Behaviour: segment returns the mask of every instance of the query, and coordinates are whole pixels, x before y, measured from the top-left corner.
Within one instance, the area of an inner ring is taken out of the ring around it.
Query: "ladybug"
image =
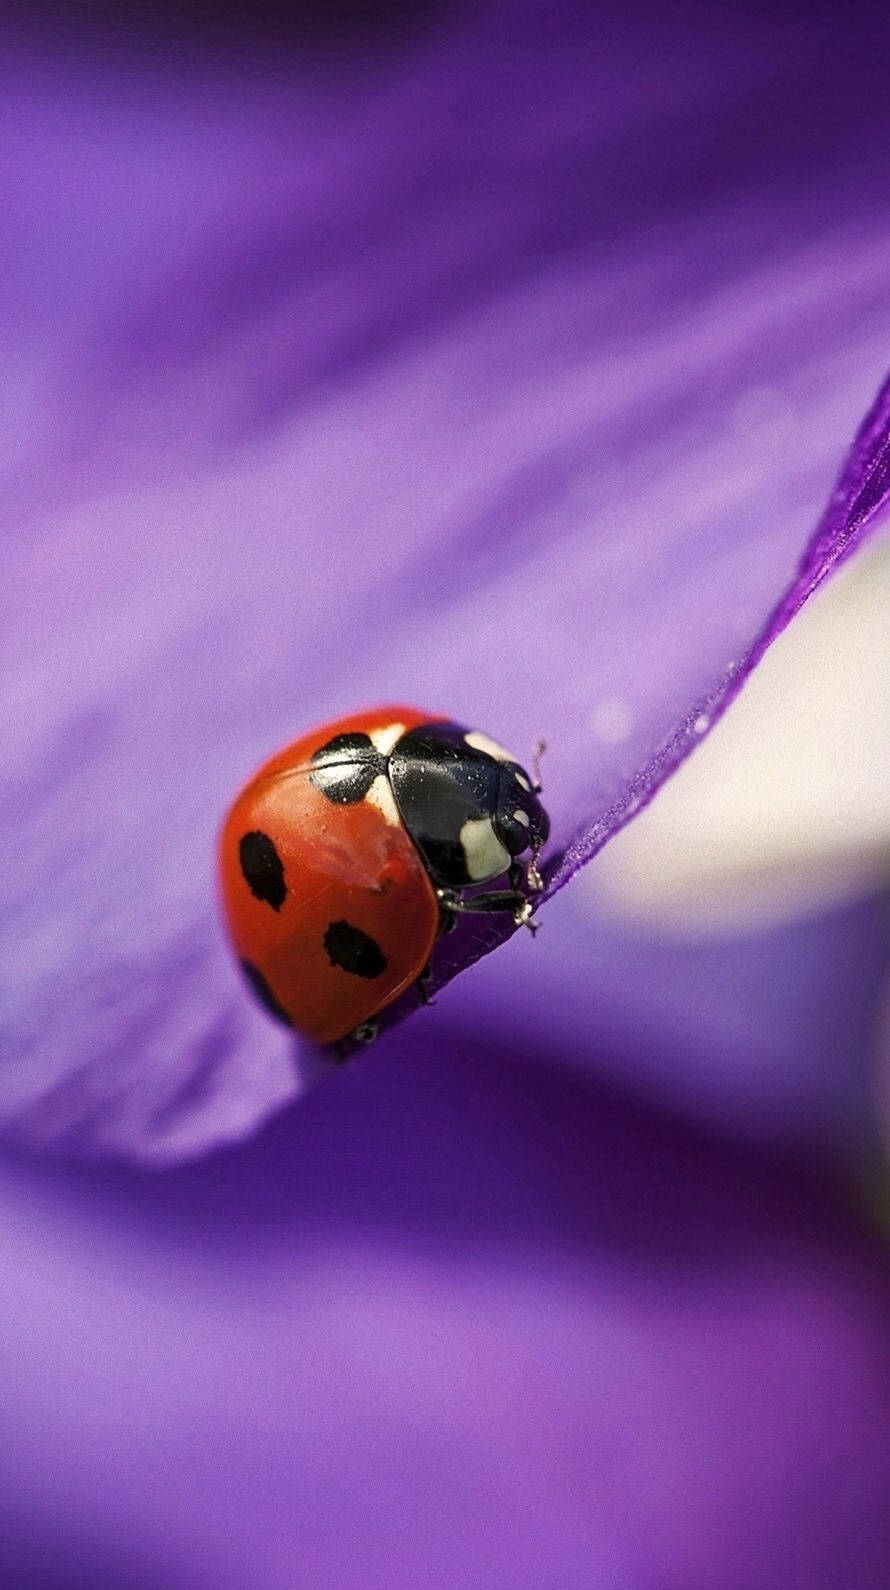
[[[549,819],[538,798],[539,787],[514,757],[486,736],[441,717],[400,706],[364,712],[323,726],[293,742],[261,767],[234,801],[221,833],[220,860],[222,902],[230,936],[248,982],[268,1011],[313,1041],[329,1045],[351,1036],[368,1042],[375,1035],[378,1014],[414,984],[422,997],[434,944],[462,912],[511,912],[517,924],[532,925],[533,896],[542,886],[536,862],[549,833]]]

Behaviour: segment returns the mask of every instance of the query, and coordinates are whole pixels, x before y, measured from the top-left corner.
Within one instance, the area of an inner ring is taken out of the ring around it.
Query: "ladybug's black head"
[[[496,834],[512,857],[519,856],[529,848],[536,857],[546,842],[550,829],[549,818],[540,801],[527,772],[516,763],[502,763],[499,768],[497,806],[494,823]]]
[[[400,813],[436,884],[456,890],[488,882],[507,872],[513,859],[529,849],[535,856],[548,836],[549,823],[527,773],[495,743],[456,724],[442,721],[422,725],[404,735],[394,747],[389,760],[389,775]]]

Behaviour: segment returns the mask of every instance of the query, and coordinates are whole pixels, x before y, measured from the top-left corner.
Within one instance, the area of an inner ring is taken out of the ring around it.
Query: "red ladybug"
[[[232,943],[254,992],[270,1012],[313,1041],[328,1044],[352,1035],[367,1041],[375,1034],[378,1013],[426,975],[435,941],[461,911],[511,911],[517,923],[530,920],[533,894],[542,887],[535,863],[550,829],[535,783],[519,763],[489,738],[443,718],[402,706],[367,711],[321,727],[292,743],[262,766],[238,796],[223,826],[220,853],[222,898]],[[480,888],[499,878],[504,886],[494,890]]]

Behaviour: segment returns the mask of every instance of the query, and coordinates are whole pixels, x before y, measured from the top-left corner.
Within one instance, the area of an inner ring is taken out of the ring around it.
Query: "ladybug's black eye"
[[[549,834],[549,819],[531,785],[527,774],[517,766],[506,765],[501,768],[498,794],[497,833],[512,856],[518,856],[529,847],[536,853],[541,849]]]
[[[525,814],[517,810],[513,814],[499,815],[497,822],[497,830],[498,836],[506,847],[512,857],[518,856],[529,847],[531,840],[528,822],[521,821]]]

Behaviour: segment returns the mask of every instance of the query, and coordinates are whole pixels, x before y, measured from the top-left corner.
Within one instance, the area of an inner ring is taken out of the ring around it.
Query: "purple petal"
[[[799,571],[740,660],[728,666],[719,683],[690,709],[681,725],[640,772],[631,778],[626,796],[575,836],[564,852],[551,863],[548,876],[550,893],[564,885],[577,869],[593,858],[615,831],[640,809],[712,729],[767,649],[834,568],[860,546],[890,500],[890,382],[888,378],[863,421],[822,519],[804,551]]]
[[[879,1024],[887,999],[890,902],[880,895],[838,906],[816,917],[710,940],[653,939],[613,915],[603,915],[584,888],[563,891],[552,904],[534,944],[520,937],[476,968],[453,1001],[443,1000],[423,1023],[436,1019],[429,1046],[461,1052],[470,1031],[481,1049],[510,1039],[538,1049],[542,1064],[564,1066],[632,1088],[668,1109],[738,1136],[790,1150],[857,1181],[880,1154],[877,1078]]]
[[[74,1544],[87,1563],[111,1563],[99,1585],[222,1585],[234,1590],[393,1586],[684,1585],[716,1590],[785,1590],[794,1583],[885,1590],[890,1570],[887,1354],[890,1305],[884,1254],[818,1188],[764,1156],[732,1149],[538,1064],[535,1049],[430,1057],[410,1023],[390,1046],[245,1148],[154,1178],[118,1172],[71,1181],[6,1170],[0,1186],[0,1236],[9,1280],[0,1325],[5,1381],[0,1425],[4,1470],[0,1579],[21,1586],[59,1584]],[[33,1580],[21,1568],[40,1546]]]
[[[236,786],[262,755],[310,723],[372,700],[407,696],[475,723],[521,750],[544,734],[556,850],[581,833],[556,881],[644,798],[732,691],[772,629],[871,520],[883,488],[868,458],[799,579],[794,574],[847,437],[887,361],[886,206],[870,154],[886,133],[869,28],[813,41],[763,22],[714,42],[685,21],[667,44],[656,23],[612,21],[592,39],[586,19],[528,8],[506,23],[496,10],[443,26],[392,59],[279,61],[272,77],[226,58],[209,65],[71,47],[54,59],[10,43],[1,70],[11,142],[2,176],[8,229],[3,319],[13,353],[3,505],[10,533],[0,618],[5,641],[6,822],[16,841],[3,896],[4,1044],[0,1120],[10,1135],[160,1159],[184,1156],[248,1131],[304,1085],[291,1048],[245,1000],[215,918],[212,861],[215,827]],[[804,59],[813,103],[793,92]]]

